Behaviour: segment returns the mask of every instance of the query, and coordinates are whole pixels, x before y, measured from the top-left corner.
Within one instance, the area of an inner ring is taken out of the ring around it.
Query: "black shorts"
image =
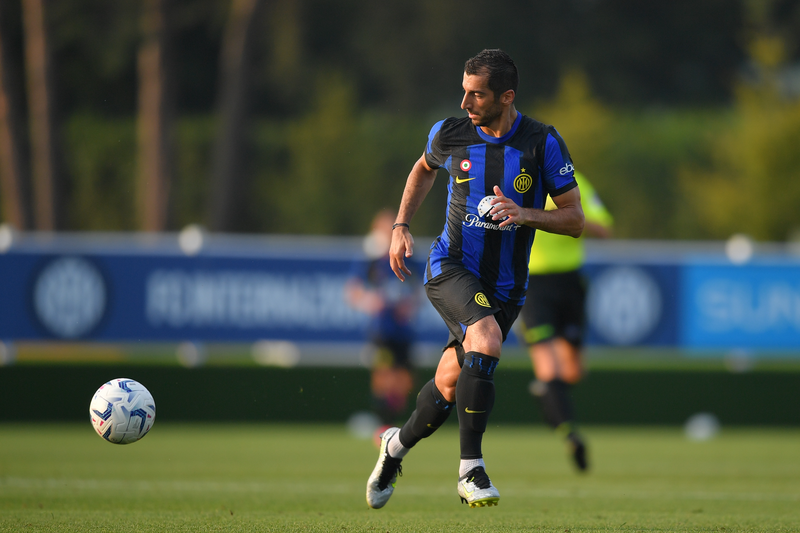
[[[505,340],[522,307],[516,302],[503,302],[494,297],[490,288],[484,285],[480,279],[464,267],[454,267],[429,280],[425,287],[428,298],[445,322],[450,332],[445,349],[455,346],[460,347],[464,340],[466,328],[487,316],[494,315]],[[463,358],[462,352],[459,359]]]
[[[576,347],[581,347],[584,339],[586,287],[585,280],[578,270],[564,273],[535,275],[530,275],[526,299],[520,318],[525,342],[530,345],[549,340],[555,337],[562,337]]]

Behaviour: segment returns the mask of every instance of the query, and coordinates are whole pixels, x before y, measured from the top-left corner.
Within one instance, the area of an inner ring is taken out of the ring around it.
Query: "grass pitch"
[[[0,531],[192,531],[479,532],[534,531],[567,533],[609,531],[800,531],[800,430],[726,429],[715,439],[703,442],[687,441],[680,428],[587,428],[593,471],[581,476],[572,470],[562,443],[549,431],[540,427],[491,427],[484,440],[487,470],[502,496],[498,507],[470,509],[457,497],[458,434],[452,422],[414,449],[404,461],[404,476],[399,478],[395,494],[383,510],[369,510],[365,502],[365,484],[378,456],[373,442],[354,439],[342,425],[182,425],[157,422],[150,436],[129,446],[112,445],[99,438],[88,425],[0,425]]]

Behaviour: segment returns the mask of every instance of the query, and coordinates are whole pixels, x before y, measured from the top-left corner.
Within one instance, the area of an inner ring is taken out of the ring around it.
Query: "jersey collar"
[[[521,121],[522,113],[518,111],[517,116],[510,130],[506,134],[501,137],[497,138],[487,134],[483,132],[481,128],[477,126],[475,127],[478,134],[484,141],[497,144],[504,143],[514,135]]]

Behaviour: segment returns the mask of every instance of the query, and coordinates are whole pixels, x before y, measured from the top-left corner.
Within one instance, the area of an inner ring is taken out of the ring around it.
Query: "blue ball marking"
[[[140,417],[141,419],[139,430],[140,434],[144,427],[147,416],[147,412],[142,408],[131,411],[130,416],[132,418],[136,416]]]
[[[92,411],[100,418],[105,421],[106,421],[110,418],[112,411],[112,403],[108,402],[107,408],[106,408],[105,412],[101,412],[96,409]]]

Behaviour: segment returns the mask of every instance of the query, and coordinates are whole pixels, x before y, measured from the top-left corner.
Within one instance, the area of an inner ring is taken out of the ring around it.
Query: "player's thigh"
[[[552,381],[558,377],[558,358],[555,353],[555,349],[551,340],[535,343],[529,347],[529,352],[533,366],[535,376],[540,381]]]
[[[558,358],[558,378],[567,383],[574,384],[578,383],[583,378],[584,370],[582,351],[576,346],[565,339],[559,337],[552,340],[555,349],[555,353]]]
[[[530,352],[536,378],[540,381],[551,381],[557,379],[572,384],[579,382],[584,374],[584,369],[582,353],[579,349],[561,337],[557,337],[547,341],[536,343],[530,348]]]
[[[428,298],[447,326],[451,335],[447,345],[462,344],[468,327],[482,319],[500,311],[499,305],[492,297],[488,295],[479,278],[463,267],[454,267],[428,281],[425,287]]]

